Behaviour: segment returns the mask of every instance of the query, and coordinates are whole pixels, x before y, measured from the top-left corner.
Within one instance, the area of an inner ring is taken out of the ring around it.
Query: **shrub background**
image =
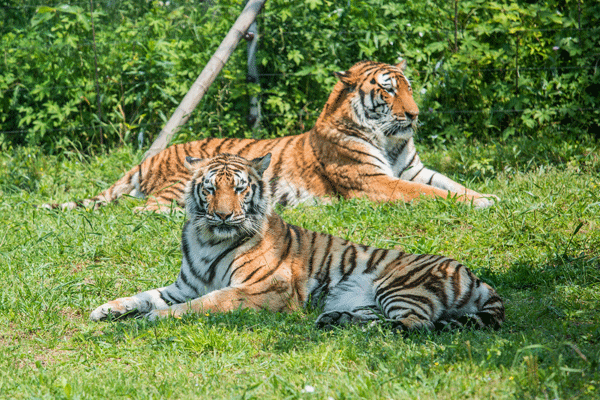
[[[363,58],[395,64],[400,56],[410,61],[408,71],[421,112],[422,136],[438,142],[464,137],[505,139],[515,135],[536,135],[550,128],[571,136],[598,129],[600,118],[599,27],[600,3],[594,1],[550,0],[538,5],[526,1],[442,0],[391,2],[386,0],[289,2],[282,0],[269,0],[258,19],[260,32],[259,53],[260,85],[246,83],[246,43],[241,43],[175,142],[211,136],[234,137],[271,137],[302,132],[312,127],[335,81],[330,72],[346,69]],[[244,5],[239,1],[201,2],[197,1],[93,0],[94,11],[92,20],[89,1],[60,2],[37,0],[1,0],[0,5],[0,142],[3,148],[24,144],[40,146],[51,152],[75,146],[87,152],[127,144],[149,146],[220,43]],[[260,129],[251,132],[246,123],[249,95],[260,95],[263,117]],[[99,68],[96,88],[95,58]]]

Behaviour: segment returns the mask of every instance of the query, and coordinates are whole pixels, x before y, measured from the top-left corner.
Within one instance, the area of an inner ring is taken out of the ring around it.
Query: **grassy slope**
[[[385,398],[598,398],[600,392],[600,153],[597,145],[550,139],[517,139],[506,145],[460,144],[441,151],[422,151],[429,165],[467,182],[474,188],[499,195],[503,200],[494,208],[478,211],[446,201],[427,200],[411,205],[378,205],[360,200],[319,207],[300,207],[282,212],[286,221],[357,241],[388,248],[398,246],[408,251],[441,253],[459,259],[494,286],[506,300],[507,320],[502,330],[412,334],[406,337],[385,330],[354,327],[325,332],[313,328],[318,309],[290,315],[248,312],[190,317],[151,324],[138,320],[113,323],[89,323],[88,312],[105,301],[172,282],[180,266],[179,237],[184,216],[133,214],[134,199],[96,211],[48,212],[31,207],[48,199],[63,200],[89,195],[113,181],[139,157],[127,149],[89,159],[73,155],[69,159],[41,156],[26,149],[0,155],[0,220],[6,222],[0,233],[0,280],[4,283],[0,302],[0,398],[110,398],[119,396],[135,398]]]

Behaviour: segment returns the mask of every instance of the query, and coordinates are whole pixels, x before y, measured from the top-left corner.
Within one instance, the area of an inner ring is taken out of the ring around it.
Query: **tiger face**
[[[392,65],[368,61],[358,63],[345,72],[340,72],[336,74],[349,94],[351,103],[354,122],[380,139],[384,138],[402,140],[406,140],[413,136],[416,127],[419,110],[414,100],[411,84],[404,74],[407,62],[403,60],[400,64]]]
[[[186,209],[191,221],[196,227],[201,235],[220,240],[234,239],[246,235],[254,235],[259,231],[269,206],[269,200],[268,185],[264,185],[261,179],[270,162],[271,155],[267,154],[263,157],[249,161],[234,155],[222,154],[210,160],[186,157],[185,166],[194,174],[186,188]]]

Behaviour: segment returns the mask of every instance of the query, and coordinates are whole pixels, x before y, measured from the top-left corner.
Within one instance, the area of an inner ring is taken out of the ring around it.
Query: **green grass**
[[[480,191],[499,195],[503,200],[493,208],[477,211],[448,200],[426,200],[412,204],[375,204],[363,200],[345,201],[321,207],[301,207],[283,210],[286,221],[375,246],[449,255],[463,262],[496,288],[506,303],[507,321],[500,331],[421,332],[403,336],[385,329],[352,327],[324,332],[313,327],[318,309],[287,315],[245,311],[148,323],[142,320],[102,323],[89,323],[88,314],[97,306],[109,300],[173,282],[180,265],[179,239],[184,215],[135,214],[132,208],[141,203],[132,199],[95,211],[58,212],[35,209],[34,204],[77,198],[93,194],[112,183],[142,155],[126,148],[90,158],[73,153],[66,157],[47,156],[26,148],[0,155],[0,267],[0,398],[215,398],[398,399],[403,398],[440,399],[491,398],[592,399],[600,397],[600,147],[598,143],[555,138],[524,138],[505,143],[462,143],[442,149],[421,151],[428,164]]]

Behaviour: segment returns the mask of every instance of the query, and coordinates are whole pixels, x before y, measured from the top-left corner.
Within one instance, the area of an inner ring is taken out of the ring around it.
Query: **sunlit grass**
[[[67,212],[37,210],[35,204],[90,196],[114,181],[142,155],[124,148],[103,157],[48,157],[28,148],[0,155],[0,216],[4,223],[0,233],[0,327],[0,398],[308,398],[320,399],[393,398],[453,399],[476,398],[599,398],[600,390],[600,151],[595,143],[551,139],[540,144],[531,139],[518,139],[506,144],[464,144],[422,153],[429,165],[467,183],[476,190],[499,195],[502,201],[492,208],[477,211],[450,200],[426,200],[411,204],[375,204],[364,200],[344,201],[324,206],[279,210],[288,222],[376,246],[442,254],[458,258],[495,287],[506,301],[507,321],[500,331],[466,331],[401,335],[385,329],[352,327],[324,332],[313,327],[318,310],[308,310],[289,315],[244,311],[188,317],[151,324],[141,320],[106,323],[89,323],[89,312],[106,301],[173,282],[180,265],[179,239],[184,216],[178,213],[170,215],[136,214],[133,209],[140,201],[128,199],[96,211],[78,210]],[[539,151],[552,148],[552,155]]]

